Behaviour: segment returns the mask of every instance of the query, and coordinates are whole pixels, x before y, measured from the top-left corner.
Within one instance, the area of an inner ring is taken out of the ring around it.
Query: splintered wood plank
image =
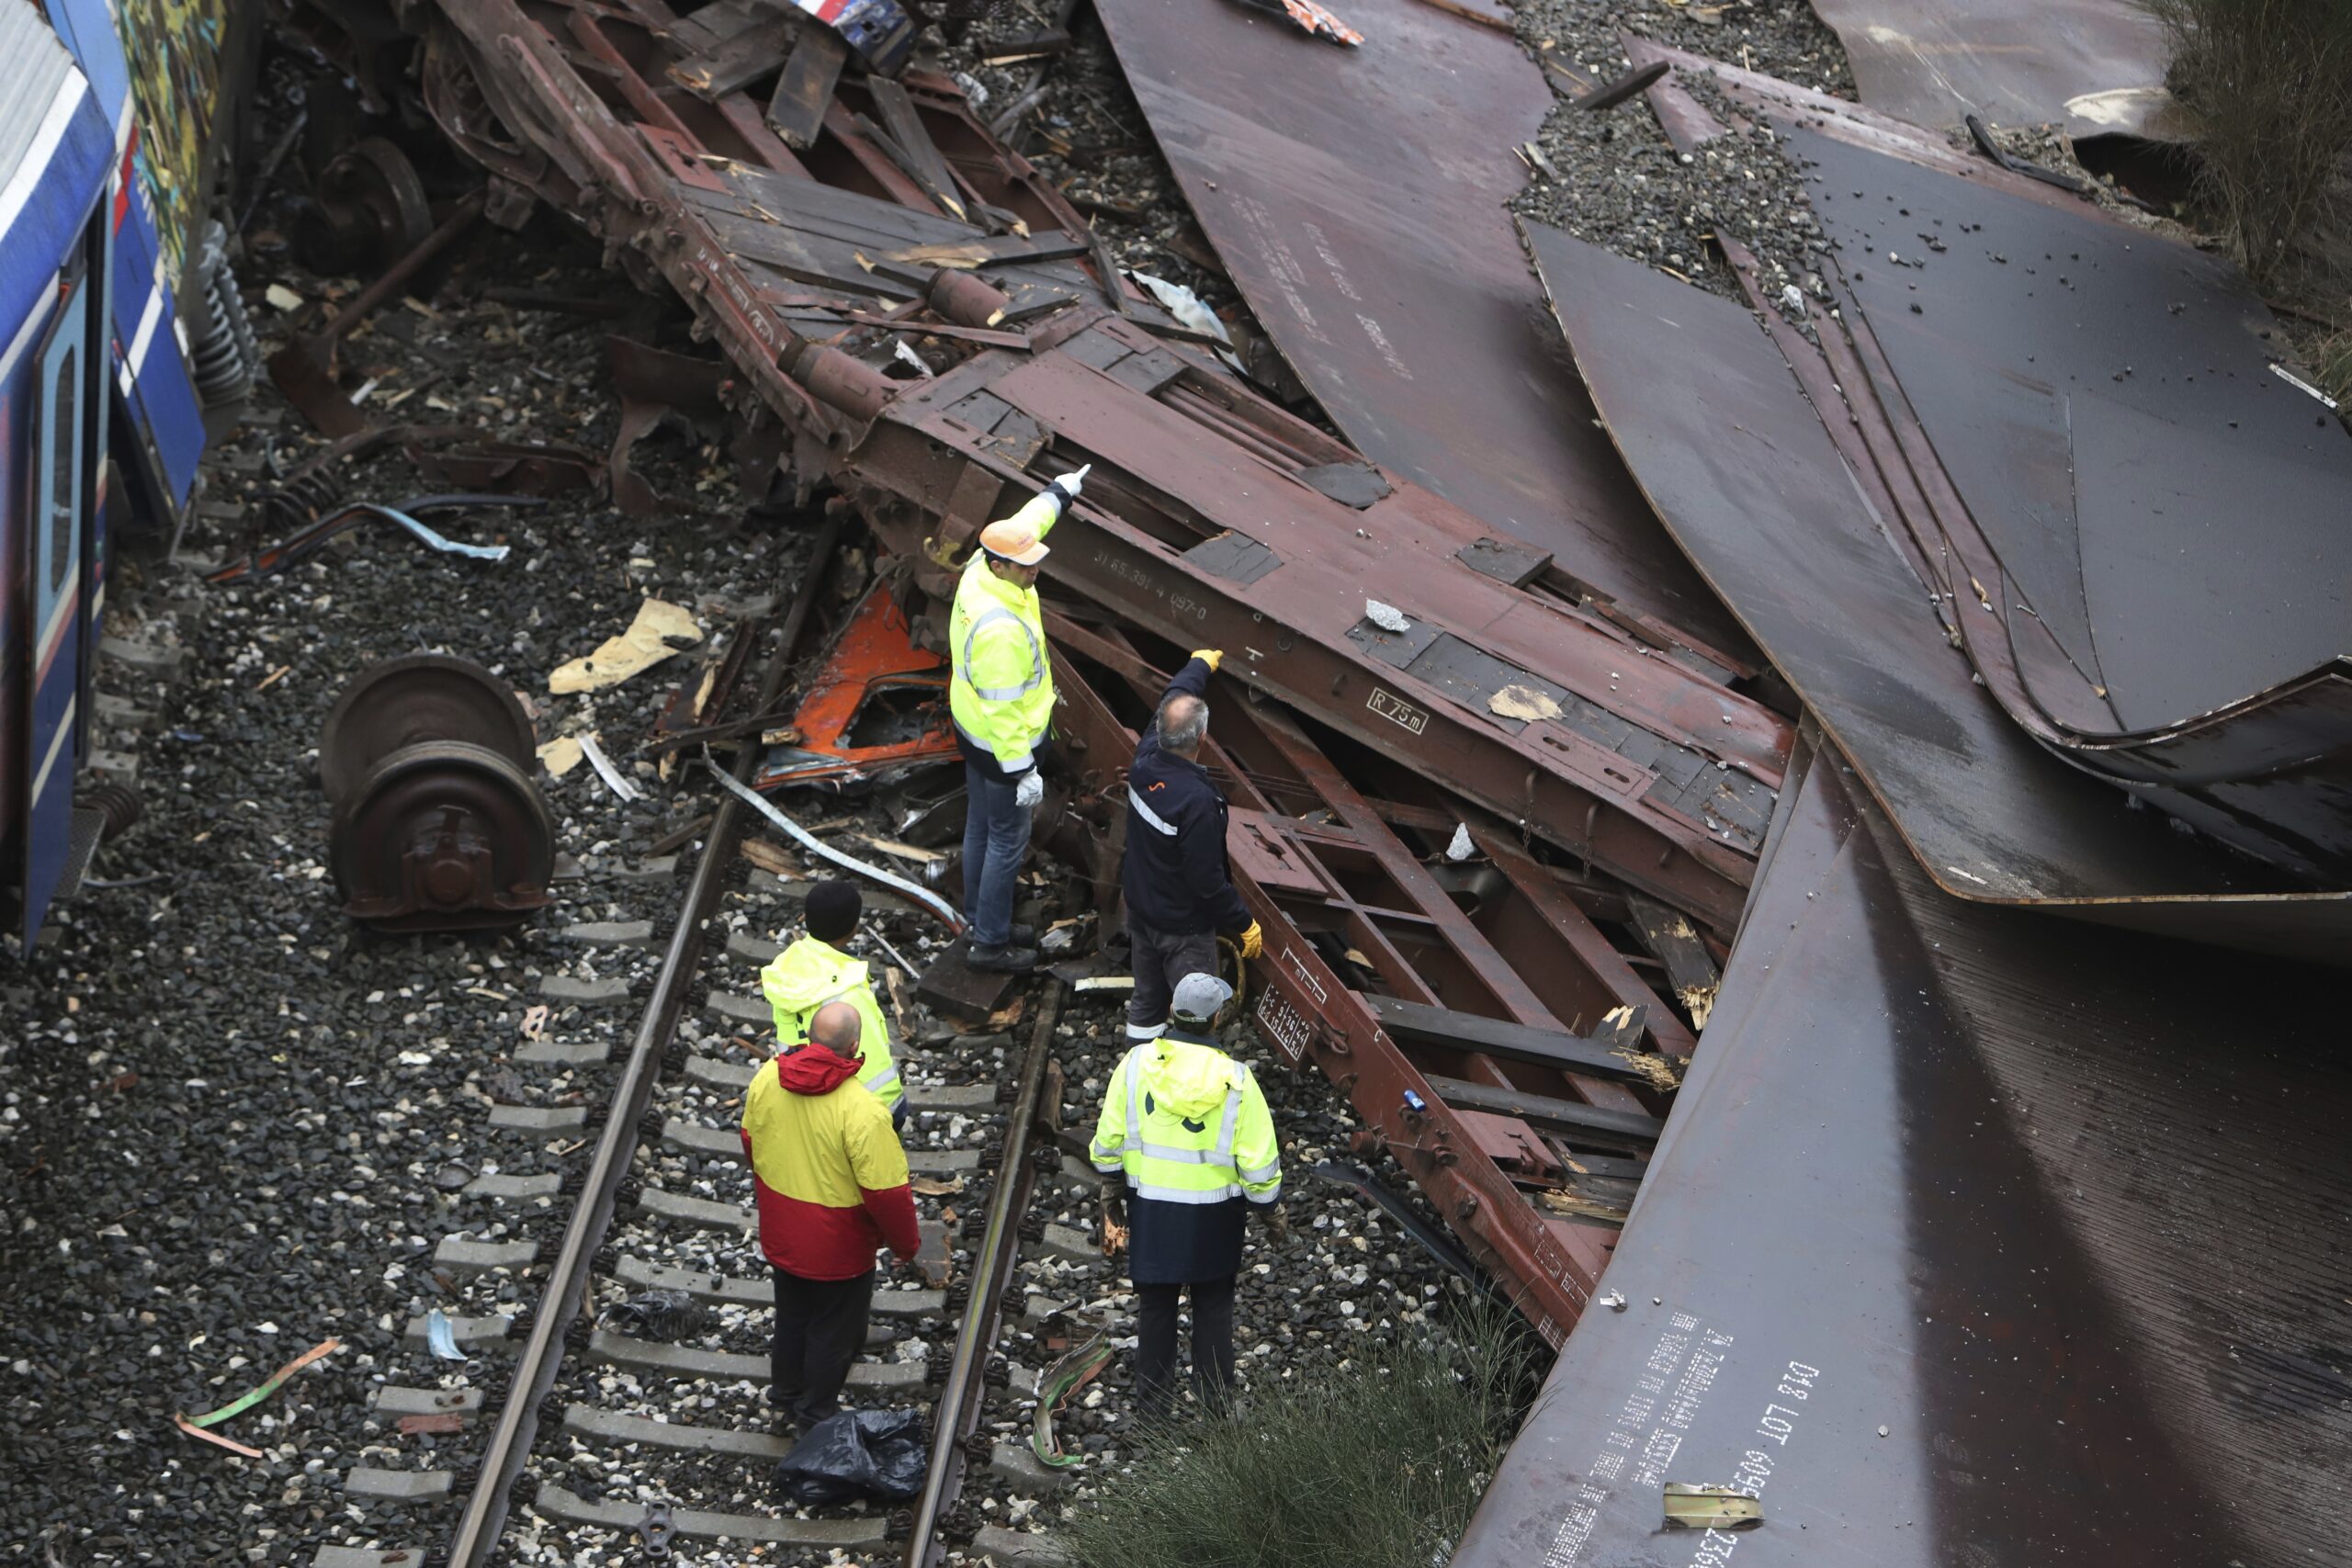
[[[1127,299],[1119,265],[1107,242],[1099,233],[1091,236],[1091,257],[1094,264],[1098,281],[1112,305],[1125,317],[1131,317],[1134,313]]]
[[[932,196],[957,218],[967,216],[955,176],[924,125],[909,94],[898,82],[877,76],[867,79],[867,89],[881,122],[911,166],[910,172]]]
[[[1712,954],[1690,917],[1644,895],[1630,892],[1626,899],[1641,942],[1658,959],[1696,1029],[1703,1029],[1720,984],[1720,975]]]
[[[881,152],[924,197],[941,210],[960,220],[967,215],[959,194],[935,184],[928,171],[901,145],[894,135],[869,117],[861,113],[853,118],[856,129],[865,141]]]
[[[772,8],[755,0],[715,0],[694,14],[673,20],[668,29],[670,45],[682,55],[713,49],[757,17],[774,14]]]
[[[737,130],[750,157],[767,169],[806,180],[812,178],[800,160],[766,127],[761,107],[744,94],[735,93],[719,97],[715,106],[720,115]]]
[[[869,273],[858,264],[856,246],[814,231],[720,211],[706,211],[705,218],[731,254],[791,280],[893,300],[919,299],[919,289],[879,272]]]
[[[928,243],[895,250],[880,260],[933,269],[942,266],[967,269],[1065,259],[1090,254],[1091,241],[1057,231],[1049,231],[1024,238],[1013,235],[980,236],[952,242]]]
[[[791,147],[800,152],[812,148],[821,131],[849,51],[845,41],[831,28],[820,26],[802,28],[786,62],[767,111],[767,124]]]
[[[669,79],[697,97],[709,102],[734,92],[783,66],[793,47],[793,28],[781,15],[756,20],[715,47],[673,62],[665,70]]]
[[[725,173],[731,189],[727,194],[690,190],[680,193],[701,208],[815,234],[853,245],[872,260],[913,244],[978,237],[968,227],[876,197],[836,189],[810,180],[747,177],[752,173],[739,166]]]

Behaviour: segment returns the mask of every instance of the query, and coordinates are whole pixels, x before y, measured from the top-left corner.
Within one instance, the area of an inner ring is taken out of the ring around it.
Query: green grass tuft
[[[2352,423],[2352,329],[2336,333],[2318,344],[2313,351],[2315,379],[2321,389],[2338,400],[2340,415]]]
[[[1219,1421],[1178,1424],[1132,1439],[1122,1470],[1102,1481],[1094,1498],[1079,1502],[1056,1534],[1086,1568],[1429,1568],[1447,1562],[1544,1370],[1539,1344],[1499,1307],[1474,1308],[1452,1327],[1386,1353],[1380,1367],[1359,1360],[1339,1371],[1250,1389],[1239,1415]]]

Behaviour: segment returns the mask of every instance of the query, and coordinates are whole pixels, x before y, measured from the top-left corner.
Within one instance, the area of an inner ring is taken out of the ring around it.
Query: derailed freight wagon
[[[173,525],[189,503],[206,434],[196,363],[208,348],[225,363],[203,382],[216,398],[243,392],[250,360],[221,334],[242,333],[242,315],[224,317],[219,239],[208,245],[201,223],[216,97],[232,30],[223,6],[107,5],[104,0],[16,0],[0,8],[0,894],[9,931],[29,944],[56,898],[79,878],[104,827],[105,814],[75,801],[91,747],[92,688],[112,540],[127,524]],[[157,115],[173,120],[169,134],[150,134]]]

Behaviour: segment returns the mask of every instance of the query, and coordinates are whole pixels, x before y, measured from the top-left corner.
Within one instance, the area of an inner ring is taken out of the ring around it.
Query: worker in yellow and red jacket
[[[902,1261],[911,1262],[922,1245],[906,1158],[887,1110],[858,1082],[861,1021],[854,1005],[833,1001],[816,1010],[807,1043],[771,1060],[755,1075],[743,1101],[741,1135],[754,1175],[760,1241],[774,1275],[775,1308],[770,1395],[780,1435],[805,1428],[838,1411],[840,1392],[865,1338],[879,1247],[886,1246]]]
[[[1040,762],[1056,702],[1035,581],[1048,551],[1044,539],[1079,492],[1089,465],[1058,477],[1010,517],[985,526],[959,582],[950,618],[950,705],[959,748],[966,761],[967,823],[961,868],[972,967],[994,972],[1024,973],[1038,961],[1034,933],[1012,922],[1016,882],[1044,786]]]

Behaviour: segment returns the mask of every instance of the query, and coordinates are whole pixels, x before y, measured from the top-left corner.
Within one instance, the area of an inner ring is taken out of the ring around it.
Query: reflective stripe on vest
[[[1029,770],[1034,761],[1034,751],[1024,750],[1014,761],[1000,761],[999,766],[1012,778]],[[992,753],[992,750],[989,744],[971,733],[961,722],[954,717],[951,710],[951,722],[958,735],[978,750]]]
[[[983,629],[1000,620],[1011,621],[1019,628],[1028,645],[1033,670],[1028,679],[1019,687],[971,687],[978,696],[989,701],[1012,701],[1026,695],[1042,684],[1044,678],[1044,656],[1035,636],[1023,617],[1000,604],[990,608],[974,619],[967,630],[964,649],[963,667],[969,683],[969,672],[973,667],[974,647],[977,637]]]
[[[1238,1085],[1230,1087],[1222,1111],[1217,1139],[1212,1149],[1182,1148],[1148,1143],[1144,1141],[1141,1075],[1143,1056],[1156,1045],[1156,1042],[1132,1049],[1127,1057],[1127,1104],[1125,1152],[1180,1164],[1222,1167],[1229,1178],[1223,1186],[1199,1189],[1170,1187],[1144,1181],[1135,1170],[1127,1170],[1128,1186],[1138,1195],[1161,1201],[1194,1204],[1218,1203],[1243,1193],[1239,1172],[1233,1167],[1232,1155],[1243,1094]]]
[[[1174,837],[1178,835],[1179,829],[1158,815],[1144,800],[1131,784],[1128,792],[1130,805],[1147,825],[1164,836]]]

